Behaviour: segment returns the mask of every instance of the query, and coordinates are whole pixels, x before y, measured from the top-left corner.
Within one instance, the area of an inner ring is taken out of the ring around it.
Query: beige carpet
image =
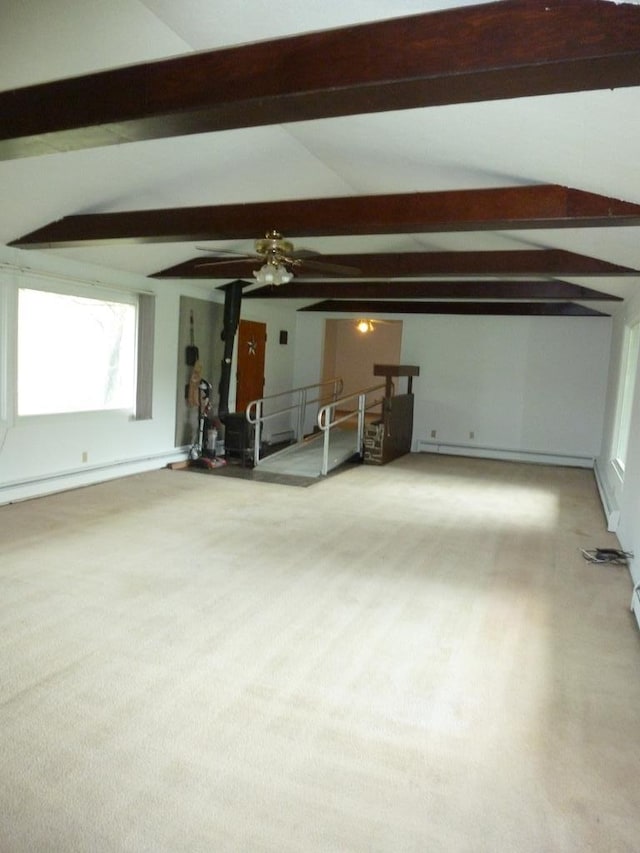
[[[591,471],[423,455],[404,458],[384,468],[358,466],[307,489],[164,470],[0,509],[0,631],[0,853],[146,851],[150,853],[248,851],[541,853],[545,851],[616,853],[640,850],[640,633],[628,609],[631,586],[626,568],[588,565],[578,548],[618,544],[605,528]]]

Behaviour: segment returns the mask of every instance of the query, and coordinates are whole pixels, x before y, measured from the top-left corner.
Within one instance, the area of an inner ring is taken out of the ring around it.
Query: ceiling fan
[[[304,249],[294,250],[293,243],[284,238],[281,233],[275,230],[266,231],[265,237],[255,241],[255,253],[251,254],[197,247],[199,249],[210,253],[217,259],[198,263],[197,267],[213,266],[228,263],[232,260],[255,260],[261,262],[261,267],[253,272],[256,281],[263,285],[279,285],[288,283],[293,277],[295,269],[303,272],[316,270],[322,273],[333,273],[337,275],[357,275],[360,271],[353,267],[328,263],[313,259],[320,256],[318,252]]]

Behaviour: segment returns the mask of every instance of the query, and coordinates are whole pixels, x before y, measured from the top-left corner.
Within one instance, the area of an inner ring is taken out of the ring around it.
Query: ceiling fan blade
[[[308,249],[301,248],[291,252],[288,256],[294,259],[304,260],[308,258],[318,258],[321,254],[319,251]]]
[[[197,268],[219,266],[232,266],[241,265],[244,270],[248,264],[254,262],[254,258],[251,256],[235,256],[233,257],[199,261],[193,265]]]
[[[210,248],[203,246],[195,246],[196,249],[207,253],[214,257],[228,257],[238,259],[259,259],[259,255],[229,250]]]
[[[356,267],[334,264],[317,260],[312,260],[300,259],[301,271],[304,275],[305,270],[318,270],[319,272],[332,273],[339,275],[356,276],[362,272]]]

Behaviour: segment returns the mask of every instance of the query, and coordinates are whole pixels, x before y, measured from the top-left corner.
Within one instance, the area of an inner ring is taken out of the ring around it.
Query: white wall
[[[596,461],[596,472],[604,506],[610,521],[610,529],[616,531],[622,548],[637,555],[631,560],[630,567],[634,583],[640,583],[640,360],[636,365],[636,381],[626,464],[623,479],[618,475],[611,461],[613,436],[615,423],[617,395],[620,373],[621,353],[625,326],[631,326],[640,321],[640,293],[626,303],[615,319],[611,350],[611,365],[601,453]]]
[[[324,361],[325,314],[308,313],[298,313],[296,319],[296,338],[294,372],[294,387],[304,387],[322,381],[322,369]],[[305,434],[311,433],[316,425],[316,418],[317,412],[309,411],[306,415],[304,426]]]
[[[459,446],[463,452],[479,452],[511,458],[528,458],[591,465],[600,448],[606,391],[611,322],[608,318],[431,316],[410,318],[404,323],[403,362],[420,364],[421,375],[414,385],[416,396],[414,439],[418,448],[448,452]]]
[[[285,307],[279,300],[245,299],[242,304],[242,318],[267,323],[267,338],[265,356],[265,377],[264,396],[277,395],[296,386],[295,376],[294,359],[296,347],[296,315],[294,309],[289,306]],[[273,437],[292,429],[292,414],[286,413],[269,420],[265,423],[262,435],[262,440],[269,441]],[[280,410],[290,403],[290,397],[282,397],[265,404],[265,413]],[[230,410],[233,411],[235,404],[236,380],[234,367],[230,392]],[[280,344],[280,331],[287,331],[287,344]],[[234,351],[234,365],[238,363]]]
[[[610,318],[497,317],[440,315],[397,315],[403,320],[402,363],[419,365],[422,374],[415,380],[414,449],[419,450],[535,460],[591,466],[600,449],[606,394],[611,328]],[[318,381],[321,364],[325,315],[314,313],[299,314],[296,359],[296,383],[303,384]]]
[[[174,447],[177,382],[179,308],[180,295],[186,295],[223,302],[223,294],[211,285],[174,281],[158,281],[140,276],[73,262],[51,255],[0,247],[0,437],[0,504],[165,465],[168,461],[183,457],[182,449]],[[95,285],[130,292],[153,292],[156,297],[153,384],[153,417],[149,420],[132,420],[126,413],[114,412],[17,418],[15,414],[15,368],[17,288],[34,280],[35,275],[40,286],[60,287],[61,281],[86,282],[87,296]],[[267,321],[269,337],[266,358],[266,371],[270,389],[284,383],[289,387],[293,374],[293,323],[282,324],[282,312],[248,302],[243,307],[243,316]],[[277,330],[289,326],[291,344],[279,347]]]

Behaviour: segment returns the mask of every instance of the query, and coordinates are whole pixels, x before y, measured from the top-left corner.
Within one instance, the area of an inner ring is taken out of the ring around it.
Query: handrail
[[[326,385],[335,385],[334,394],[340,394],[343,388],[343,381],[341,377],[331,379],[320,382],[298,387],[262,397],[256,400],[250,401],[247,405],[246,412],[249,423],[256,423],[256,420],[251,420],[249,414],[252,407],[258,403],[284,396],[313,389],[322,387]],[[296,407],[294,404],[281,410],[283,412]]]
[[[304,438],[304,423],[307,406],[321,401],[323,394],[308,400],[307,392],[327,386],[333,386],[330,395],[334,401],[343,390],[343,381],[340,376],[335,378],[269,395],[249,402],[245,410],[246,420],[255,427],[254,432],[254,466],[258,465],[260,461],[260,455],[262,427],[265,422],[281,415],[297,410],[298,414],[295,432],[296,441],[301,442]],[[264,402],[291,395],[299,395],[298,401],[264,415]]]
[[[386,388],[386,382],[354,392],[325,405],[318,411],[317,424],[320,430],[324,432],[323,460],[321,472],[324,477],[328,473],[329,441],[330,432],[332,428],[351,419],[356,415],[358,416],[357,437],[356,451],[361,453],[364,437],[365,412],[382,403],[385,398],[385,395],[367,404],[366,399],[369,394]],[[357,407],[338,418],[334,419],[335,407],[355,398],[359,399]],[[327,415],[330,420],[327,422]]]
[[[319,411],[317,420],[318,426],[321,430],[326,430],[337,424],[347,420],[357,413],[358,409],[354,408],[351,412],[335,421],[332,421],[329,425],[322,422],[326,412],[349,400],[362,395],[366,396],[368,394],[386,387],[384,382],[377,385],[362,389],[351,394],[337,399],[323,406]],[[367,409],[371,408],[384,400],[384,396],[367,405]]]

